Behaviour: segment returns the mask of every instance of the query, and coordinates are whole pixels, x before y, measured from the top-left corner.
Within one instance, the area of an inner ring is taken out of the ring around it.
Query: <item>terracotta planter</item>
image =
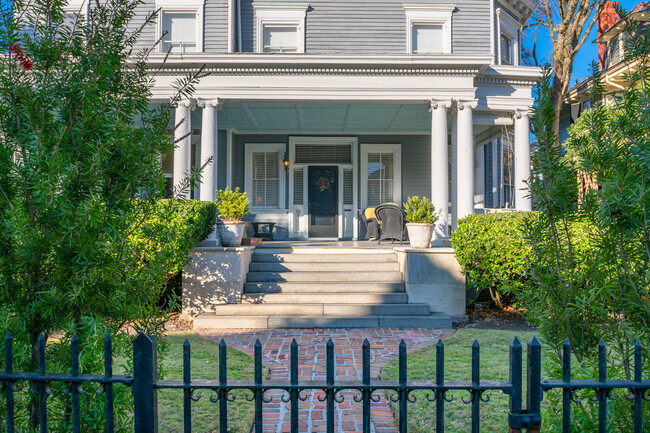
[[[245,228],[245,222],[239,221],[220,221],[217,225],[222,245],[226,247],[236,247],[241,246],[241,242]]]
[[[422,223],[407,223],[406,225],[409,237],[410,246],[414,248],[429,248],[431,245],[431,241],[433,233],[434,228],[434,224]]]

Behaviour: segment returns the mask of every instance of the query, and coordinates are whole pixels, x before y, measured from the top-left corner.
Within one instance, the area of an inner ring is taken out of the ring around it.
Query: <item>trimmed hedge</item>
[[[526,240],[522,229],[527,218],[535,218],[536,212],[510,212],[506,213],[495,213],[467,216],[459,221],[459,227],[452,234],[452,244],[455,249],[455,255],[469,283],[479,291],[488,291],[494,303],[501,307],[510,303],[513,292],[522,289],[529,276],[530,264],[533,259],[532,249]]]
[[[131,246],[136,248],[140,253],[139,261],[143,263],[160,262],[160,266],[164,268],[168,280],[178,273],[189,261],[189,251],[196,243],[206,239],[215,228],[217,215],[217,207],[215,203],[181,199],[164,199],[158,201],[148,215],[144,222],[136,229],[131,238]]]

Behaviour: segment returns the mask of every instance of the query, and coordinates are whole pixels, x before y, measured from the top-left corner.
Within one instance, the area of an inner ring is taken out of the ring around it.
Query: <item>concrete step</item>
[[[347,316],[261,316],[217,315],[213,313],[204,313],[194,318],[194,328],[316,328],[353,328],[366,327],[435,328],[451,328],[452,324],[450,317],[440,313],[418,316],[375,316],[377,315],[351,317]]]
[[[272,303],[279,304],[383,304],[406,304],[408,299],[406,293],[317,293],[287,293],[255,294],[245,293],[242,297],[242,303],[257,304],[268,304]]]
[[[355,263],[343,262],[339,263],[323,262],[298,262],[276,263],[254,262],[250,264],[249,272],[254,272],[399,272],[399,265],[397,262],[377,263]]]
[[[353,317],[337,316],[270,316],[268,320],[268,328],[370,328],[379,326],[379,318],[376,316],[357,316]]]
[[[268,328],[268,316],[242,316],[236,315],[228,316],[220,315],[218,316],[214,313],[203,313],[193,319],[193,329],[204,328],[251,328],[264,329]]]
[[[356,282],[348,283],[330,282],[323,283],[317,282],[257,282],[255,283],[245,283],[244,292],[248,294],[259,293],[302,293],[306,292],[317,293],[365,293],[369,292],[376,293],[403,293],[405,289],[403,282],[372,282],[368,283]]]
[[[252,262],[277,263],[372,263],[390,263],[397,262],[396,254],[391,252],[389,253],[340,253],[336,254],[326,253],[319,254],[298,252],[294,253],[288,253],[260,252],[256,249],[252,256]]]
[[[376,254],[394,254],[392,246],[384,248],[343,247],[332,246],[334,247],[320,246],[290,246],[282,247],[263,245],[255,248],[255,253],[268,254],[304,254],[321,255],[326,254],[330,255],[351,254],[359,254],[363,255]]]
[[[441,313],[432,313],[428,315],[416,316],[409,315],[405,316],[379,316],[379,322],[378,326],[384,328],[452,328],[452,319],[448,315]]]
[[[401,272],[249,272],[247,275],[247,282],[289,282],[293,281],[298,282],[378,282],[382,281],[395,282],[403,281]]]
[[[309,304],[305,303],[297,304],[281,304],[267,303],[257,304],[245,303],[243,304],[222,304],[214,306],[214,313],[219,316],[230,316],[234,315],[245,316],[281,315],[286,316],[305,315],[348,316],[352,317],[357,316],[384,315],[389,316],[422,315],[427,315],[431,312],[428,304]]]

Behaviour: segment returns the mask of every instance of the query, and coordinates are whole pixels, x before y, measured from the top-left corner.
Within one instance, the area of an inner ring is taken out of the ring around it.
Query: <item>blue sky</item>
[[[572,79],[572,86],[575,79],[580,80],[591,75],[591,63],[598,60],[598,44],[592,42],[597,36],[597,28],[595,24],[589,37],[575,58]],[[540,27],[538,30],[538,58],[541,67],[547,60],[551,50],[549,34],[546,28]],[[620,0],[620,4],[624,9],[628,11],[632,9],[642,1],[640,0]],[[532,47],[532,31],[529,41],[524,40],[524,44],[529,47]]]

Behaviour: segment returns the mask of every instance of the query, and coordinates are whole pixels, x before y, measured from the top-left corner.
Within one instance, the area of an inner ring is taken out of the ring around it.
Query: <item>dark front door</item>
[[[308,179],[309,187],[308,191],[309,197],[309,237],[338,237],[338,167],[309,167]]]

